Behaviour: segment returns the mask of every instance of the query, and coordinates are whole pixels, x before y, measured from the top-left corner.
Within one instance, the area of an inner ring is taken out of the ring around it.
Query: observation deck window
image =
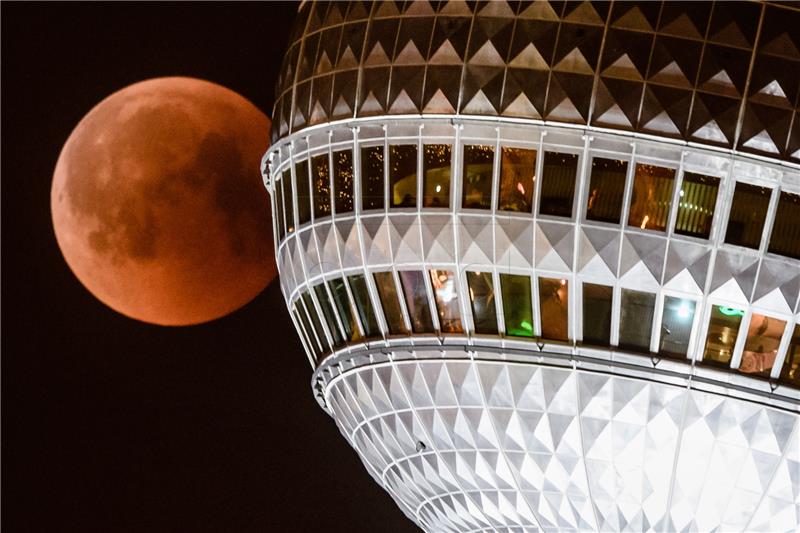
[[[533,199],[535,187],[536,158],[537,154],[536,150],[507,147],[503,147],[501,151],[501,163],[498,200],[498,210],[505,211],[532,213]]]
[[[449,208],[451,173],[451,146],[446,144],[425,144],[423,148],[423,163],[424,167],[423,180],[423,207],[442,208]]]
[[[278,233],[278,240],[281,241],[285,238],[285,234],[284,211],[283,206],[284,202],[283,197],[283,184],[286,178],[287,172],[284,172],[282,179],[276,181],[276,200],[275,204],[277,209],[276,218]]]
[[[302,294],[301,298],[314,332],[318,340],[320,350],[318,355],[326,352],[328,346],[325,334],[313,303],[310,293],[307,292]]]
[[[769,243],[769,252],[778,254],[796,259],[800,259],[800,195],[786,192],[781,192],[776,215]]]
[[[344,345],[344,339],[339,329],[334,311],[324,283],[322,283],[317,285],[313,288],[325,320],[334,342],[334,347],[336,348]]]
[[[380,337],[380,332],[370,298],[368,289],[364,275],[359,274],[350,276],[347,278],[355,303],[364,332],[366,337]]]
[[[720,179],[715,177],[688,172],[685,172],[679,193],[678,202],[678,210],[675,225],[675,234],[709,239]]]
[[[309,349],[311,350],[315,357],[318,357],[322,352],[320,345],[312,329],[312,327],[307,315],[300,301],[296,301],[293,307],[296,319],[300,322],[304,338]]]
[[[293,233],[295,229],[293,200],[294,202],[294,195],[291,176],[291,172],[287,169],[283,174],[282,182],[283,190],[283,201],[285,216],[286,232],[289,234]]]
[[[595,157],[592,161],[591,177],[587,202],[586,220],[618,224],[620,222],[628,165],[628,161]]]
[[[432,269],[430,272],[431,282],[434,294],[439,318],[440,328],[443,333],[463,333],[463,328],[460,315],[458,297],[458,290],[455,277],[452,271]]]
[[[336,214],[352,212],[354,208],[353,158],[352,149],[333,152],[334,178],[334,206]]]
[[[556,216],[568,218],[572,216],[572,210],[576,176],[578,164],[578,155],[574,154],[553,152],[545,152],[540,197],[539,214]]]
[[[748,329],[747,337],[739,368],[740,372],[757,375],[768,378],[775,363],[782,336],[786,327],[786,321],[753,312]]]
[[[690,299],[686,299],[670,296],[664,298],[659,352],[662,356],[676,358],[683,358],[687,356],[696,306],[696,302]]]
[[[410,271],[400,271],[399,275],[412,327],[413,333],[434,333],[434,328],[431,315],[428,295],[423,272],[414,270]]]
[[[495,296],[492,277],[492,274],[487,272],[467,272],[466,274],[470,300],[472,309],[475,333],[482,334],[498,334],[495,302]]]
[[[770,200],[771,189],[739,182],[736,184],[727,227],[725,242],[758,250],[761,240],[763,228]]]
[[[611,319],[612,309],[612,297],[613,289],[609,286],[587,283],[583,283],[583,343],[600,346],[608,346],[610,342]]]
[[[483,209],[491,209],[492,181],[494,154],[494,147],[485,145],[464,145],[463,173],[462,180],[463,185],[462,202],[462,208]]]
[[[380,298],[382,307],[390,334],[407,334],[408,330],[403,319],[403,315],[394,278],[391,272],[375,272],[374,277]]]
[[[800,387],[800,324],[795,326],[790,343],[781,371],[780,380],[796,387]]]
[[[312,174],[314,213],[315,218],[319,218],[331,215],[330,176],[328,154],[326,153],[312,157]]]
[[[331,291],[334,304],[337,310],[344,329],[346,340],[351,341],[358,341],[361,337],[348,295],[344,280],[340,278],[329,280],[329,287]]]
[[[295,167],[296,183],[297,187],[298,213],[298,223],[301,225],[311,221],[311,210],[310,212],[311,198],[309,184],[309,165],[308,160],[304,160],[297,163]]]
[[[534,333],[531,292],[530,278],[526,276],[500,273],[500,279],[503,301],[503,309],[506,334],[510,336],[525,337],[533,337]]]
[[[389,149],[389,160],[391,207],[417,207],[417,145],[391,145]]]
[[[652,326],[655,308],[656,294],[629,289],[622,289],[621,294],[620,326],[618,343],[620,347],[639,352],[650,352]]]
[[[538,278],[541,325],[541,334],[543,338],[561,341],[567,341],[569,337],[568,330],[568,283],[566,279]]]
[[[384,209],[384,146],[361,147],[361,177],[362,199],[362,208],[365,210],[378,209]]]
[[[712,305],[710,320],[704,349],[703,362],[720,366],[728,367],[731,361],[744,311],[726,306]]]
[[[640,163],[636,165],[628,222],[628,225],[642,229],[650,229],[665,232],[669,217],[675,174],[675,169]]]

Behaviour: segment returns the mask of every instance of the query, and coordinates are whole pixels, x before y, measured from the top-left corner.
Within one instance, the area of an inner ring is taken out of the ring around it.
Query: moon
[[[91,110],[74,129],[60,153],[54,172],[51,193],[52,218],[57,241],[65,260],[82,284],[103,303],[129,317],[149,323],[173,326],[199,324],[224,316],[253,300],[276,275],[269,199],[260,176],[261,159],[269,144],[270,120],[249,101],[225,87],[197,79],[170,76],[139,82],[112,94]]]

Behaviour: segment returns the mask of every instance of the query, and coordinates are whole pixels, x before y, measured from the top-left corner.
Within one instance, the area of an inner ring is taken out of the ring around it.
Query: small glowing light
[[[640,229],[645,229],[647,224],[649,220],[649,215],[645,215],[645,216],[640,227]]]
[[[691,310],[689,306],[685,303],[682,303],[678,309],[677,312],[677,316],[682,319],[686,319],[690,316]]]
[[[517,191],[524,195],[525,193],[525,189],[522,183],[518,182],[517,185]]]
[[[442,185],[437,184],[435,188],[435,192],[437,193],[441,192],[442,187],[440,186]]]
[[[560,282],[562,286],[566,285],[566,283],[567,283],[565,279],[561,279]]]
[[[526,321],[522,321],[520,324],[520,327],[528,331],[532,332],[533,330],[532,325],[530,322]]]
[[[720,313],[727,316],[744,316],[744,312],[745,311],[729,307],[721,306],[719,308]]]
[[[680,190],[680,196],[683,197],[684,195],[684,190]]]

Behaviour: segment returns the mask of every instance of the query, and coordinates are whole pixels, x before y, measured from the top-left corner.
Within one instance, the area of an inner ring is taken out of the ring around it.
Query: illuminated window
[[[574,154],[551,152],[545,152],[541,184],[539,214],[565,217],[571,217],[576,175],[578,163],[578,156]]]
[[[361,177],[362,199],[362,206],[364,210],[377,209],[384,209],[384,146],[374,146],[372,147],[366,147],[361,149]]]
[[[670,296],[666,296],[664,300],[662,318],[660,345],[659,353],[663,356],[677,358],[686,357],[688,350],[696,304],[693,300],[679,298]]]
[[[543,338],[562,341],[568,341],[568,283],[566,279],[538,278],[541,325]]]
[[[450,270],[430,270],[431,281],[439,318],[440,328],[443,333],[462,333],[463,329],[460,317],[460,312],[458,302],[458,292],[455,277]]]
[[[628,221],[628,225],[644,229],[649,229],[661,231],[665,231],[669,216],[671,204],[675,173],[674,169],[640,163],[636,165],[630,209]]]
[[[333,153],[334,177],[334,207],[337,214],[341,213],[352,212],[354,208],[353,194],[353,173],[352,150],[337,151]]]
[[[449,207],[451,172],[451,146],[444,144],[423,145],[423,207]]]
[[[412,328],[414,333],[433,333],[434,329],[430,310],[428,294],[424,279],[424,274],[420,271],[399,271],[399,275]]]
[[[719,178],[689,172],[685,171],[678,199],[678,210],[675,225],[675,233],[679,234],[707,239],[710,235],[711,228],[716,202],[718,188],[720,182]]]
[[[313,330],[302,302],[298,300],[293,306],[296,318],[298,319],[301,324],[307,345],[315,356],[319,356],[323,351],[319,342]]]
[[[800,387],[800,325],[796,325],[794,330],[781,371],[780,378],[781,381],[791,384],[796,387]]]
[[[726,243],[757,249],[759,248],[771,194],[771,189],[739,182],[736,185],[730,211],[729,219],[725,239]]]
[[[334,347],[337,348],[344,345],[344,339],[339,329],[334,311],[324,283],[322,283],[313,287],[319,305],[322,310],[324,318],[334,342]]]
[[[534,337],[531,291],[530,277],[521,275],[504,274],[500,273],[500,280],[503,299],[503,309],[506,334],[510,336],[529,337]]]
[[[498,210],[505,211],[532,213],[533,195],[535,189],[536,151],[528,149],[503,147],[501,151],[501,164],[499,185]]]
[[[776,359],[780,342],[786,327],[786,321],[764,315],[753,313],[748,330],[747,337],[739,368],[740,372],[757,375],[768,378]]]
[[[354,275],[348,277],[348,281],[364,332],[366,337],[376,337],[380,336],[380,331],[369,295],[365,277],[362,274]]]
[[[608,286],[583,283],[583,343],[600,346],[608,346],[610,341],[612,303],[612,287]]]
[[[703,362],[727,367],[730,363],[744,311],[726,306],[712,305],[709,327],[704,348]]]
[[[343,326],[345,335],[349,341],[355,341],[360,339],[360,334],[356,320],[350,302],[344,280],[341,278],[330,280],[329,285],[334,303]]]
[[[492,273],[482,272],[467,272],[466,274],[473,316],[474,326],[475,332],[479,334],[498,334]]]
[[[403,334],[408,332],[404,322],[394,278],[391,272],[375,272],[374,277],[389,331],[392,334]]]
[[[494,155],[494,147],[484,145],[464,145],[462,208],[491,209],[492,174]]]
[[[328,351],[328,342],[315,307],[309,292],[307,292],[302,294],[301,298],[307,314],[319,343],[320,350],[319,354]]]
[[[291,175],[291,172],[288,170],[283,173],[282,183],[283,182],[283,202],[285,209],[285,215],[286,233],[293,233],[295,229],[294,217],[293,198],[294,198]]]
[[[298,215],[298,223],[301,225],[310,221],[311,217],[310,204],[311,206],[311,197],[309,189],[309,167],[308,160],[304,160],[296,164],[295,170],[297,191]]]
[[[775,219],[769,243],[769,252],[778,254],[796,259],[800,259],[800,195],[785,192],[781,192]]]
[[[586,219],[591,220],[618,224],[620,220],[628,165],[627,161],[607,159],[596,157],[592,160],[591,178],[588,195]]]
[[[389,149],[390,192],[391,198],[391,207],[416,207],[417,203],[417,145],[391,145]]]
[[[275,203],[277,208],[276,219],[278,230],[278,240],[282,241],[285,235],[284,211],[283,207],[284,203],[283,196],[283,184],[286,178],[286,171],[281,179],[277,180],[275,189],[276,193],[276,201]]]
[[[654,315],[656,294],[627,289],[621,289],[621,306],[619,340],[619,347],[638,352],[649,352],[651,340],[652,323]]]
[[[331,215],[330,182],[329,161],[327,153],[316,156],[312,158],[312,179],[314,202],[314,214],[315,218],[325,217]]]

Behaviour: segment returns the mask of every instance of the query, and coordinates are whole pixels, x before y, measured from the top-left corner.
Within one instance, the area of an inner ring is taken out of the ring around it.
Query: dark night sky
[[[181,75],[203,78],[236,90],[270,115],[274,85],[296,4],[180,4],[176,5],[66,4],[35,5],[2,3],[2,515],[4,531],[156,532],[211,531],[415,531],[412,525],[368,475],[331,420],[316,406],[309,388],[311,370],[292,328],[276,282],[249,305],[224,319],[190,328],[163,328],[132,321],[106,308],[85,290],[62,259],[51,225],[49,199],[52,174],[60,149],[81,117],[105,96],[136,81],[158,76]]]

